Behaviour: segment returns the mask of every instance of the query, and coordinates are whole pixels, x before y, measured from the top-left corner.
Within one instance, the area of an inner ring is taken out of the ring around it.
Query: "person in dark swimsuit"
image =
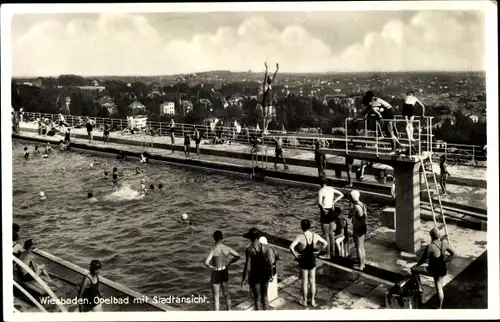
[[[292,243],[289,248],[298,263],[301,273],[303,296],[303,298],[298,302],[305,307],[307,307],[308,283],[311,288],[311,305],[314,307],[318,306],[315,301],[316,289],[315,279],[316,275],[316,260],[315,247],[318,242],[322,244],[322,250],[325,250],[328,244],[322,237],[315,233],[310,231],[311,222],[305,218],[301,223],[302,234],[298,235]],[[299,245],[299,250],[298,252],[294,249]]]
[[[64,135],[64,142],[62,142],[66,145],[70,145],[69,144],[71,140],[71,135],[70,128],[68,128]]]
[[[229,281],[228,267],[233,263],[239,260],[240,258],[239,254],[230,247],[222,243],[223,237],[222,231],[214,231],[213,237],[215,242],[215,246],[211,250],[205,261],[205,266],[211,269],[211,280],[213,299],[213,307],[215,311],[218,311],[220,306],[219,301],[220,285],[222,285],[223,294],[226,301],[226,305],[228,312],[230,309],[230,301],[228,289],[228,279]]]
[[[275,159],[274,168],[277,169],[278,160],[279,161],[281,161],[283,163],[285,171],[286,169],[287,171],[288,167],[284,158],[282,144],[282,140],[279,136],[279,138],[274,138],[273,140],[275,144]]]
[[[353,165],[354,161],[354,159],[352,156],[348,155],[345,158],[345,167],[348,179],[347,187],[353,187],[352,172]]]
[[[28,148],[26,147],[24,147],[24,159],[27,159],[25,160],[29,159],[29,155]]]
[[[89,119],[91,118],[87,118],[86,127],[89,140],[89,143],[92,143],[92,138],[93,124],[91,120]]]
[[[248,281],[254,300],[255,310],[268,310],[268,295],[267,297],[269,283],[272,279],[272,264],[273,260],[268,250],[266,253],[259,241],[260,235],[259,231],[255,228],[251,228],[248,233],[244,234],[244,237],[249,239],[252,243],[246,250],[246,260],[243,272],[241,284],[243,288],[248,275]]]
[[[187,131],[184,136],[184,149],[185,157],[188,158],[190,157],[190,147],[191,141],[190,143],[191,138],[189,133]]]
[[[319,152],[319,150],[321,147],[320,141],[318,140],[316,141],[315,142],[315,161],[318,171],[318,176],[320,177],[325,174],[324,173],[326,169],[326,158],[324,154],[324,153]]]
[[[360,194],[357,190],[353,190],[350,194],[351,195],[352,207],[349,217],[352,218],[353,230],[353,237],[356,247],[359,264],[354,266],[355,269],[363,270],[365,266],[365,254],[364,243],[365,237],[367,230],[366,222],[367,218],[367,210],[365,205],[360,202]]]
[[[105,144],[109,144],[110,127],[110,125],[109,124],[105,124],[104,127],[103,136],[103,140]]]
[[[199,159],[200,157],[200,151],[201,135],[197,128],[195,126],[193,136],[195,141],[196,149],[197,158]]]
[[[267,129],[272,116],[272,102],[273,98],[272,91],[272,84],[276,77],[277,73],[279,69],[279,63],[276,64],[276,71],[272,77],[268,75],[268,69],[267,62],[265,62],[265,75],[263,85],[263,95],[262,104],[264,123],[263,134],[267,134]]]
[[[79,292],[79,298],[83,300],[84,303],[79,305],[80,312],[102,312],[102,305],[100,302],[100,298],[102,298],[99,288],[99,274],[103,264],[98,260],[92,260],[90,264],[89,274],[85,275],[82,281]]]
[[[442,308],[444,297],[443,284],[443,280],[447,273],[447,262],[451,261],[455,256],[455,251],[447,244],[441,241],[439,237],[438,229],[434,228],[430,230],[431,243],[427,245],[424,252],[416,265],[411,268],[412,276],[417,277],[421,274],[433,277],[439,300],[439,308]],[[420,266],[428,260],[428,267]],[[447,251],[450,256],[444,256]],[[420,279],[416,277],[415,281],[419,281]],[[421,285],[419,285],[420,291],[421,289]]]
[[[336,244],[335,256],[339,256],[339,255],[343,257],[348,255],[348,251],[349,247],[345,247],[348,243],[348,222],[342,214],[342,209],[336,205],[334,208],[334,219],[335,225],[334,236],[335,246]],[[343,250],[340,243],[344,242],[344,248]]]
[[[175,123],[173,119],[171,119],[170,129],[171,147],[171,152],[174,153],[175,141],[175,135],[174,131],[175,127]]]

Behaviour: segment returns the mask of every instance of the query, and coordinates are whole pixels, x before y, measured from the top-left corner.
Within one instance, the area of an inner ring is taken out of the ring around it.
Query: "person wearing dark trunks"
[[[365,266],[365,254],[364,243],[365,237],[367,230],[366,222],[367,218],[367,210],[365,205],[360,202],[360,194],[358,190],[354,190],[350,192],[351,197],[352,207],[349,217],[352,218],[353,232],[353,237],[356,247],[359,264],[354,266],[355,269],[363,270]]]
[[[326,169],[326,158],[323,152],[322,154],[319,150],[321,147],[320,141],[318,139],[315,143],[315,161],[318,171],[318,176],[323,176]]]
[[[199,148],[201,141],[201,135],[197,128],[195,126],[193,136],[195,141],[196,149],[197,158],[199,159],[200,157],[200,146]]]
[[[352,156],[348,155],[345,158],[345,166],[348,179],[347,187],[353,187],[352,173],[352,169],[354,161],[354,159]]]
[[[243,237],[249,239],[252,243],[246,250],[246,259],[242,276],[241,286],[244,287],[247,276],[251,292],[254,300],[255,310],[268,310],[268,286],[270,281],[272,281],[272,268],[273,258],[268,248],[264,249],[259,241],[260,235],[259,231],[255,228],[251,228]]]
[[[189,133],[187,131],[184,136],[184,149],[185,157],[188,158],[190,157],[190,147],[191,141],[190,143],[191,138]]]
[[[315,301],[316,289],[315,279],[316,275],[316,258],[315,249],[318,242],[322,244],[322,250],[326,249],[328,243],[320,236],[310,230],[311,224],[309,220],[305,219],[301,221],[301,228],[303,233],[297,236],[290,246],[289,249],[298,263],[301,273],[303,297],[299,302],[302,306],[307,307],[308,284],[311,288],[311,306],[316,307],[317,305]],[[294,249],[298,246],[300,247],[298,252]]]
[[[407,91],[406,95],[402,110],[402,114],[406,121],[406,129],[409,141],[415,141],[413,131],[414,131],[413,126],[415,111],[414,111],[416,103],[421,106],[421,116],[424,116],[424,111],[425,107],[415,95],[414,91]]]
[[[27,159],[25,160],[29,159],[29,155],[30,155],[27,147],[24,147],[24,159]]]
[[[262,103],[264,123],[263,134],[267,134],[268,133],[267,129],[272,116],[272,102],[273,98],[272,91],[272,84],[276,77],[277,73],[279,69],[279,63],[276,64],[276,70],[273,76],[268,76],[268,69],[267,62],[265,62],[265,75],[263,85],[263,98]]]
[[[412,275],[417,278],[414,280],[419,281],[418,275],[422,274],[433,277],[439,300],[439,308],[442,308],[444,297],[443,284],[443,280],[447,273],[447,262],[451,261],[455,256],[455,251],[447,244],[441,241],[439,237],[438,229],[434,228],[430,230],[431,243],[427,245],[424,252],[416,265],[411,268]],[[428,267],[420,266],[428,260]],[[447,251],[450,256],[444,256]],[[419,285],[420,291],[421,289],[421,285]]]
[[[218,311],[220,307],[219,301],[220,285],[222,285],[222,290],[226,301],[226,305],[228,312],[230,309],[230,301],[228,289],[228,282],[229,278],[228,269],[230,265],[240,259],[238,253],[228,246],[222,243],[223,237],[222,231],[214,231],[213,237],[215,242],[215,246],[211,250],[205,261],[205,266],[211,269],[211,283],[213,298],[213,307],[215,311]]]
[[[79,308],[80,312],[102,312],[102,304],[99,302],[102,297],[99,288],[99,274],[103,264],[98,260],[92,260],[89,269],[89,273],[85,275],[80,286],[78,297],[83,300],[83,304],[79,304]]]
[[[109,140],[110,128],[109,124],[105,124],[104,127],[103,135],[104,137],[103,139],[105,144],[109,144]]]
[[[334,237],[334,223],[335,217],[333,212],[335,204],[345,196],[339,191],[327,185],[327,180],[325,176],[321,176],[320,179],[321,188],[318,192],[318,206],[320,209],[320,223],[322,228],[323,234],[328,243],[326,251],[326,258],[332,258],[335,256],[334,249],[335,242]]]
[[[284,158],[282,145],[282,141],[281,137],[277,137],[279,138],[274,138],[273,140],[275,144],[275,159],[274,168],[277,169],[277,164],[279,160],[283,163],[285,171],[286,169],[287,171],[288,167]]]

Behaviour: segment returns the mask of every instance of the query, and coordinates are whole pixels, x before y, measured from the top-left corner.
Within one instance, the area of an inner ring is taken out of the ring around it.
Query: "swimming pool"
[[[103,263],[103,275],[117,282],[147,295],[172,295],[176,296],[205,295],[211,298],[209,271],[205,267],[203,263],[213,242],[212,233],[218,229],[224,233],[225,241],[243,256],[248,242],[240,236],[254,226],[272,234],[291,239],[300,231],[300,220],[306,218],[314,219],[318,218],[316,190],[294,186],[254,182],[243,178],[163,164],[142,165],[143,175],[135,175],[136,161],[121,162],[112,158],[72,152],[57,152],[46,159],[38,158],[23,160],[23,144],[13,141],[13,220],[21,225],[21,236],[23,240],[34,237],[37,247],[85,268],[92,259],[100,259]],[[114,166],[118,167],[121,183],[133,189],[138,189],[141,177],[146,179],[146,185],[162,183],[165,191],[150,193],[142,200],[116,200],[116,196],[112,196],[111,171]],[[231,294],[233,305],[249,297],[239,286],[244,258],[234,265],[230,273]],[[372,205],[374,212],[369,215],[369,230],[373,231],[379,226],[380,216],[378,211],[381,206]],[[279,264],[280,279],[296,273],[294,262]],[[195,222],[191,225],[181,224],[178,219],[182,213],[187,213]],[[91,190],[101,202],[90,204],[84,199]],[[102,163],[93,169],[88,166],[95,159]],[[40,201],[38,195],[43,190],[48,200]],[[313,220],[314,230],[320,232],[317,220]],[[104,178],[104,168],[110,172],[109,178]],[[210,309],[210,304],[195,309]],[[348,203],[342,203],[343,208],[348,208]]]

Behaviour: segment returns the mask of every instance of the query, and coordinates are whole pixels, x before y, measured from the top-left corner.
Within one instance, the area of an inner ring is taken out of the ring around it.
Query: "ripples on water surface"
[[[142,165],[143,175],[135,175],[136,163],[132,161],[120,163],[116,159],[77,153],[60,153],[47,159],[37,158],[25,161],[23,157],[23,145],[13,142],[13,201],[14,221],[21,224],[21,236],[23,240],[33,236],[39,248],[86,268],[91,259],[97,258],[103,262],[103,275],[128,287],[148,295],[181,295],[200,294],[211,297],[209,272],[202,263],[213,243],[212,232],[218,229],[223,231],[226,243],[243,255],[248,242],[241,237],[250,227],[255,226],[278,236],[291,239],[300,232],[299,221],[305,218],[317,219],[316,191],[306,188],[253,182],[248,179],[166,165]],[[149,193],[143,200],[109,201],[89,204],[85,200],[88,191],[92,191],[99,200],[111,194],[111,179],[104,179],[104,167],[111,173],[113,165],[119,168],[120,182],[137,190],[141,178],[145,178],[147,185],[162,183],[165,191]],[[233,304],[247,298],[247,293],[238,287],[244,262],[243,258],[233,266],[231,274]],[[193,226],[182,224],[177,220],[182,213],[187,213],[194,222]],[[380,216],[371,214],[370,219],[372,231],[378,225]],[[89,168],[92,158],[101,161],[93,171]],[[39,201],[38,194],[43,190],[48,198],[45,202]],[[317,221],[312,220],[316,231],[320,232]],[[281,272],[281,279],[294,272]]]

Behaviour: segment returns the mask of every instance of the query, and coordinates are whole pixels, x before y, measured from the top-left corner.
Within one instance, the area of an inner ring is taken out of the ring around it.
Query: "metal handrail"
[[[57,307],[62,311],[60,312],[67,312],[67,310],[64,306],[60,304],[56,295],[55,294],[47,284],[28,266],[19,259],[13,255],[13,259],[16,264],[26,271],[30,275],[34,278],[35,281],[39,283],[41,287],[45,290],[54,301],[55,302]]]
[[[14,280],[13,283],[14,286],[18,289],[34,304],[39,308],[41,312],[47,313],[47,310],[42,306],[40,302],[35,299],[27,290],[20,285]]]
[[[477,155],[478,151],[482,151],[482,147],[478,145],[452,144],[447,143],[433,142],[432,133],[432,121],[433,117],[424,117],[428,125],[425,127],[428,133],[427,138],[428,145],[427,150],[432,153],[435,148],[440,150],[439,145],[445,144],[444,151],[437,152],[438,155],[444,154],[459,160],[463,159],[474,162],[486,160],[486,156]],[[319,134],[314,139],[298,137],[294,139],[300,141],[298,145],[292,144],[292,140],[284,140],[283,145],[288,148],[296,148],[306,150],[314,150],[314,140],[321,139],[323,135]],[[205,128],[206,139],[213,139],[216,133],[207,125],[195,125],[191,124],[177,123],[176,125],[177,133],[182,133],[193,130],[195,126],[198,128]],[[148,121],[148,128],[160,129],[156,132],[161,136],[168,135],[164,130],[170,127],[168,122],[162,122]],[[95,120],[97,124],[111,123],[114,124],[119,123],[123,129],[123,123],[128,121],[121,119],[101,118],[93,117],[91,119]],[[25,123],[29,118],[40,117],[46,117],[50,119],[57,119],[58,115],[46,113],[40,113],[24,112],[25,116]],[[235,133],[234,127],[220,126],[222,134],[229,137],[233,137]],[[264,143],[267,143],[269,137],[283,136],[280,130],[267,130],[271,133],[262,138]],[[77,123],[75,121],[79,116],[64,115],[68,124],[73,126]],[[240,133],[234,142],[248,143],[245,133]],[[323,138],[328,141],[339,141],[340,138],[330,137]],[[365,130],[368,134],[373,131],[367,131],[367,121],[365,118]],[[396,119],[395,121],[399,123],[404,121],[404,119]],[[456,149],[459,153],[451,152],[449,149]],[[255,129],[249,129],[249,133],[256,132]],[[419,121],[419,117],[415,117],[415,121]],[[297,134],[307,134],[298,131]],[[83,120],[87,117],[79,117]]]

